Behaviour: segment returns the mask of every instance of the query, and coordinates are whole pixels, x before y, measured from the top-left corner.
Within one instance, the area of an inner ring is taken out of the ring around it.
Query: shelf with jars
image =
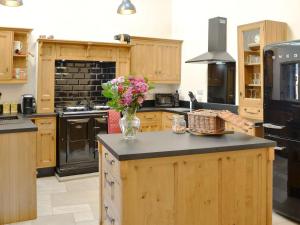
[[[272,43],[286,40],[287,28],[286,23],[266,20],[254,23],[238,26],[238,51],[239,73],[239,111],[242,116],[249,118],[263,120],[263,84],[264,76],[263,53],[264,46]],[[257,108],[257,110],[251,110],[258,113],[250,113],[244,109],[248,107]]]
[[[22,84],[27,83],[28,75],[28,57],[30,54],[28,49],[29,47],[29,40],[32,29],[16,28],[0,27],[0,57],[5,58],[0,65],[0,84]]]

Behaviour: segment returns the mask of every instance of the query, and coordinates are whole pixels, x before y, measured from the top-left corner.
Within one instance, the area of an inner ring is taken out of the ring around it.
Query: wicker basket
[[[225,124],[224,120],[218,117],[220,111],[214,110],[206,110],[200,109],[202,110],[198,110],[188,113],[188,126],[190,131],[193,132],[207,134],[218,134],[224,132],[225,128]]]

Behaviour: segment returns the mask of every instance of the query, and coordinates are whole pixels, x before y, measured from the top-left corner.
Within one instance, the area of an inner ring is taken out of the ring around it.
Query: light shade
[[[0,4],[5,5],[3,6],[16,7],[21,6],[23,5],[23,1],[21,0],[0,0]]]
[[[118,14],[127,15],[136,13],[136,9],[134,5],[132,4],[130,0],[122,0],[122,2],[118,8]]]

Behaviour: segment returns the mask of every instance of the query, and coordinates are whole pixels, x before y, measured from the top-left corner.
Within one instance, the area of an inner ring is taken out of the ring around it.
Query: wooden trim
[[[26,33],[31,32],[34,30],[31,28],[21,28],[7,27],[0,27],[0,30],[5,30],[12,31],[23,32]]]
[[[171,42],[182,43],[183,41],[184,40],[169,39],[160,38],[150,37],[133,36],[132,36],[131,35],[131,40],[141,40],[156,41],[162,41]]]
[[[88,41],[72,40],[53,39],[52,39],[39,39],[37,40],[39,44],[44,43],[48,43],[65,44],[73,44],[94,45],[109,46],[114,47],[118,47],[123,48],[121,47],[128,48],[129,48],[133,45],[117,43],[99,42]]]

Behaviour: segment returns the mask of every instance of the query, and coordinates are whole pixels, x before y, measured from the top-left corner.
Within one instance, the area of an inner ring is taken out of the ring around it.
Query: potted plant
[[[146,78],[128,77],[121,76],[106,83],[102,84],[103,89],[102,94],[109,99],[108,104],[109,106],[117,111],[122,112],[123,116],[120,121],[120,126],[124,139],[134,139],[140,127],[140,120],[136,117],[136,113],[137,109],[141,106],[145,99],[147,92],[154,88],[149,83]]]

